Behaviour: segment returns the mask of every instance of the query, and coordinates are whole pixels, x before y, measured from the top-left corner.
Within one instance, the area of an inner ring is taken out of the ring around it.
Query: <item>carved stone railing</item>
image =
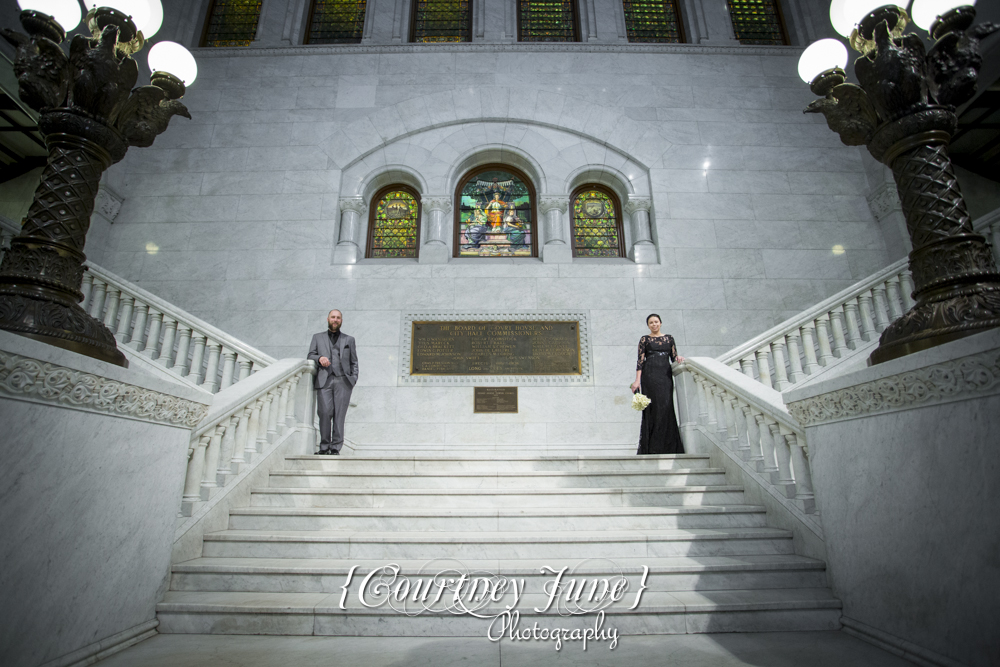
[[[689,358],[674,367],[678,404],[678,417],[685,441],[691,450],[697,450],[698,437],[705,437],[722,452],[733,460],[782,506],[820,537],[822,532],[813,490],[807,439],[804,429],[789,413],[782,401],[780,393],[713,359],[701,357]]]
[[[313,394],[309,380],[316,371],[314,361],[301,359],[284,359],[274,363],[246,380],[217,393],[207,415],[193,431],[188,454],[188,464],[179,516],[188,517],[197,512],[198,508],[222,490],[258,457],[263,455],[287,433],[308,421],[312,414],[309,404]]]

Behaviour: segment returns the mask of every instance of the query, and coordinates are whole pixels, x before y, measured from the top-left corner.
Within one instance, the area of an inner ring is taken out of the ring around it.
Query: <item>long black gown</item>
[[[676,360],[676,349],[674,339],[668,335],[656,337],[646,335],[639,340],[637,370],[641,370],[641,392],[652,401],[642,412],[642,418],[639,445],[637,454],[679,454],[684,452],[673,404],[673,382],[670,362]]]

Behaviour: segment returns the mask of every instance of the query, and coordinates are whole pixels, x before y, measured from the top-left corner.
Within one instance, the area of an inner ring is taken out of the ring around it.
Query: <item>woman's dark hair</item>
[[[646,317],[646,323],[648,324],[650,318],[655,317],[661,321],[662,324],[662,320],[661,316],[655,313],[652,313]]]

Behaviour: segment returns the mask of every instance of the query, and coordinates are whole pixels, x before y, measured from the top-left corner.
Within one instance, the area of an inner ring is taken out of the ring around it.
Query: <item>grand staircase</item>
[[[427,588],[434,579],[466,573],[525,581],[515,609],[520,612],[519,627],[594,628],[595,613],[564,618],[567,591],[580,609],[597,607],[587,601],[594,580],[627,578],[628,590],[605,609],[604,629],[615,627],[621,635],[839,629],[840,603],[828,589],[824,562],[794,554],[791,533],[767,526],[764,507],[747,504],[743,491],[702,455],[635,456],[631,448],[609,447],[600,454],[529,455],[468,447],[445,450],[389,449],[338,457],[292,456],[270,475],[268,486],[252,490],[250,506],[231,510],[228,530],[205,534],[202,557],[173,565],[170,590],[158,609],[160,633],[197,633],[398,636],[485,636],[491,620],[447,611],[443,601],[425,612],[403,592],[404,603],[382,600],[372,582],[388,579],[392,592],[404,577]],[[464,602],[482,616],[495,616],[514,602],[513,588],[491,600]],[[543,614],[554,573],[567,566],[556,602]],[[367,587],[366,607],[357,596],[367,573],[383,568]],[[634,606],[646,566],[648,575],[639,605]],[[396,581],[385,567],[400,566]],[[342,588],[354,568],[347,595]],[[569,580],[582,581],[574,593]]]

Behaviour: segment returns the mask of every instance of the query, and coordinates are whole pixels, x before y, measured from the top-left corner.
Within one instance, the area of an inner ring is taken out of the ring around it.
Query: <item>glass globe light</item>
[[[837,39],[828,38],[814,42],[801,54],[798,66],[798,72],[801,79],[807,83],[811,83],[817,75],[835,67],[844,68],[848,61],[848,52],[846,46]]]
[[[850,20],[852,29],[854,25],[860,23],[863,18],[875,10],[881,7],[896,4],[889,0],[845,0],[843,12],[845,22]]]
[[[143,31],[145,23],[148,23],[150,16],[150,8],[147,0],[98,0],[95,2],[92,0],[88,0],[88,4],[90,4],[94,7],[106,7],[117,10],[131,17],[132,21],[138,30]]]
[[[147,0],[149,11],[149,18],[145,26],[138,26],[143,33],[144,37],[148,39],[154,35],[161,28],[163,17],[163,8],[160,0]]]
[[[847,0],[832,0],[830,7],[830,21],[836,32],[846,38],[849,38],[856,23],[847,17],[845,12]]]
[[[957,7],[975,5],[976,0],[915,0],[911,9],[911,18],[913,23],[925,30],[929,30],[936,18]]]
[[[80,24],[82,13],[77,0],[18,0],[18,6],[23,10],[34,10],[48,15],[54,18],[66,32],[70,32]]]
[[[148,64],[151,71],[161,71],[169,73],[182,80],[186,86],[190,86],[195,80],[197,76],[197,64],[192,54],[184,47],[176,42],[164,41],[156,44],[151,48],[148,54]]]

